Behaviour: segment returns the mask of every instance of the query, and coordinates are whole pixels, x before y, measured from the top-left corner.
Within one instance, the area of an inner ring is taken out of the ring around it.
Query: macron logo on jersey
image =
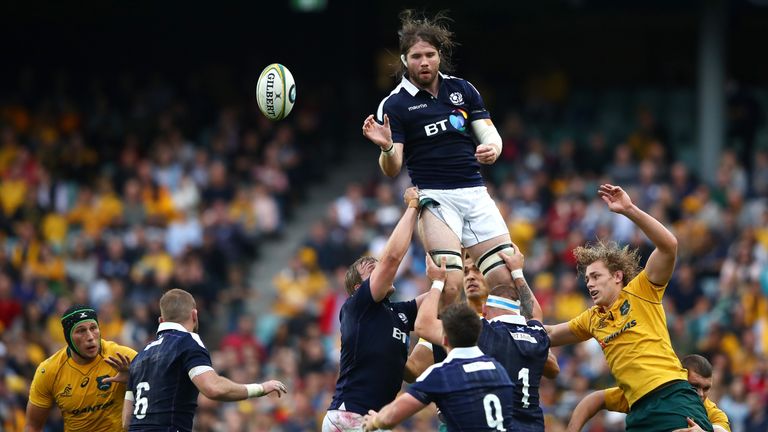
[[[426,108],[429,106],[425,103],[423,103],[421,104],[408,107],[408,111],[418,110],[419,109]]]

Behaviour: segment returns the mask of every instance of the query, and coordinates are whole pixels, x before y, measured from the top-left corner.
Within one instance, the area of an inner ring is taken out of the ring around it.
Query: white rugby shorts
[[[322,432],[363,432],[363,416],[357,413],[340,410],[328,410],[324,418],[322,425]]]
[[[419,190],[420,199],[430,198],[440,204],[436,206],[433,204],[427,205],[427,209],[447,224],[461,242],[462,246],[466,248],[501,235],[509,235],[509,230],[495,202],[489,195],[485,186],[445,190],[439,189],[427,189]]]

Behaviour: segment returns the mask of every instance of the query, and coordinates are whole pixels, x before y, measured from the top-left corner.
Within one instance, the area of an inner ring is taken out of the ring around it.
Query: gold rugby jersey
[[[58,351],[39,365],[35,373],[30,389],[29,402],[45,410],[56,404],[62,412],[65,430],[69,432],[83,431],[94,432],[122,430],[122,408],[126,385],[119,383],[103,383],[103,379],[114,375],[117,371],[103,360],[119,352],[133,359],[137,353],[132,349],[101,339],[101,354],[88,365],[80,365],[69,355],[66,347]]]
[[[661,300],[667,285],[658,286],[649,281],[644,269],[621,290],[617,299],[610,308],[606,309],[599,306],[593,306],[568,322],[569,330],[583,341],[593,336],[601,346],[611,371],[629,403],[630,407],[640,398],[661,385],[674,380],[687,380],[687,372],[682,366],[671,345],[665,314]]]

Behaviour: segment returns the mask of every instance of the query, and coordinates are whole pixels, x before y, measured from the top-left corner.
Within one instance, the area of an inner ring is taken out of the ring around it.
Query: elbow
[[[671,238],[668,246],[670,250],[670,252],[676,256],[677,255],[678,247],[678,240],[675,235],[670,235]]]
[[[419,313],[414,323],[414,327],[413,331],[417,333],[420,337],[424,338],[427,333],[426,333],[429,326],[428,320],[420,313]]]
[[[429,327],[423,321],[419,321],[418,317],[414,324],[414,332],[416,332],[420,337],[424,338],[426,328]]]
[[[222,398],[223,394],[222,390],[217,386],[213,382],[204,386],[199,389],[202,394],[209,399],[214,400],[219,400]]]
[[[389,247],[384,250],[383,256],[380,257],[379,262],[376,266],[386,266],[387,269],[394,269],[394,272],[396,272],[403,257]]]

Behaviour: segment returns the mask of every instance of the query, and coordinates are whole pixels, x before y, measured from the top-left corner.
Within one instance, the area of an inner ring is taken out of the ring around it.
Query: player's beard
[[[431,71],[430,69],[429,74],[430,75],[422,74],[420,70],[413,78],[418,86],[423,88],[427,88],[431,86],[434,82],[437,77],[436,71]]]

